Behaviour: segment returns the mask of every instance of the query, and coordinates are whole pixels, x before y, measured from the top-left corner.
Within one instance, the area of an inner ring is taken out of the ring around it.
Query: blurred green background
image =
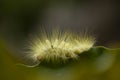
[[[29,40],[29,36],[34,35],[32,34],[37,34],[41,28],[41,27],[45,27],[46,29],[50,29],[56,27],[56,26],[60,26],[61,28],[74,30],[77,32],[81,32],[85,30],[87,30],[88,34],[94,35],[97,39],[96,45],[100,45],[112,48],[120,48],[120,31],[119,18],[120,16],[119,11],[120,3],[116,0],[18,0],[0,0],[0,80],[102,80],[100,79],[107,80],[120,80],[120,59],[119,50],[117,56],[113,57],[110,55],[103,55],[95,61],[94,65],[92,64],[88,61],[83,62],[79,64],[71,65],[70,67],[66,67],[59,69],[52,69],[41,66],[38,70],[38,68],[18,68],[20,67],[16,66],[17,63],[21,63],[32,64],[31,60],[27,59],[26,60],[26,55],[24,50],[25,46]]]

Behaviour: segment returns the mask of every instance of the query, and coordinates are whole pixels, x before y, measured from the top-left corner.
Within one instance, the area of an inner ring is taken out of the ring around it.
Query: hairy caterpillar
[[[69,31],[61,31],[58,29],[54,29],[56,30],[49,31],[41,30],[39,36],[34,37],[30,43],[29,48],[30,49],[29,53],[29,57],[31,57],[34,61],[38,61],[42,62],[43,61],[48,63],[52,62],[50,63],[64,63],[70,59],[77,59],[79,54],[81,54],[83,52],[89,50],[92,46],[93,48],[94,42],[95,44],[95,39],[93,37],[89,36],[85,35],[87,34],[81,35],[80,35],[73,33]]]

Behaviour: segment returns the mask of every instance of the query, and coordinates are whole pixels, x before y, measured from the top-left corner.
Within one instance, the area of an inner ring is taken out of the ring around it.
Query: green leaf
[[[104,73],[105,72],[111,68],[117,59],[115,58],[118,57],[120,50],[120,49],[111,49],[100,46],[97,46],[92,48],[88,51],[84,52],[79,55],[79,59],[76,61],[68,61],[70,62],[64,65],[58,66],[60,67],[56,66],[53,67],[53,63],[51,68],[51,65],[47,64],[46,65],[44,64],[39,63],[39,64],[32,66],[20,64],[21,65],[17,65],[21,71],[24,71],[27,75],[28,71],[30,76],[31,75],[35,77],[36,79],[37,80],[41,79],[46,80],[57,80],[55,79],[59,80],[59,78],[61,75],[63,79],[61,80],[69,80],[72,76],[72,78],[74,77],[76,79],[72,79],[70,80],[75,80],[77,79],[76,78],[84,80],[90,80],[94,79],[90,77],[93,77],[91,76],[96,77],[96,74]],[[89,77],[84,77],[87,75]],[[100,77],[101,79],[101,76]]]
[[[62,64],[58,64],[46,63],[44,61],[40,63],[39,63],[36,65],[31,66],[27,65],[22,65],[20,66],[32,67],[43,66],[53,68],[59,68],[71,65],[72,63],[72,65],[75,64],[79,64],[80,62],[80,64],[84,62],[87,63],[92,63],[96,61],[97,60],[99,60],[97,59],[104,56],[102,55],[106,55],[106,57],[109,56],[111,59],[110,55],[111,56],[115,57],[118,53],[120,50],[120,49],[111,49],[101,46],[97,46],[92,48],[91,49],[80,54],[79,55],[79,59],[77,60],[68,60],[68,62],[64,64],[60,63]],[[106,59],[110,59],[108,58],[106,58]],[[108,61],[110,60],[105,60]]]

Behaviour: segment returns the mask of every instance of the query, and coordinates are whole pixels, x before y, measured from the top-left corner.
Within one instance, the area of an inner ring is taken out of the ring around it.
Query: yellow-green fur
[[[47,32],[44,30],[41,31],[39,36],[35,37],[32,41],[30,46],[28,47],[30,48],[29,57],[31,57],[33,60],[38,61],[54,62],[52,63],[61,61],[64,62],[65,62],[69,59],[71,58],[73,59],[77,59],[79,54],[81,54],[83,52],[88,50],[94,45],[95,41],[93,37],[84,35],[80,36],[82,35],[75,34],[71,32],[67,31],[65,32],[64,30],[63,32],[57,29],[51,32]]]

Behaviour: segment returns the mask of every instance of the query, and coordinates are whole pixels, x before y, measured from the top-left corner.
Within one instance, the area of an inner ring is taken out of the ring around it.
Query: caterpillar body
[[[90,36],[88,36],[85,34],[81,35],[73,33],[74,32],[66,31],[61,31],[58,29],[57,29],[50,31],[46,32],[45,30],[40,31],[40,32],[39,36],[34,37],[30,43],[29,48],[30,52],[29,50],[29,55],[27,55],[35,61],[51,63],[64,63],[70,59],[76,60],[79,56],[78,55],[85,51],[87,51],[91,48],[92,48],[95,42],[95,38]]]

